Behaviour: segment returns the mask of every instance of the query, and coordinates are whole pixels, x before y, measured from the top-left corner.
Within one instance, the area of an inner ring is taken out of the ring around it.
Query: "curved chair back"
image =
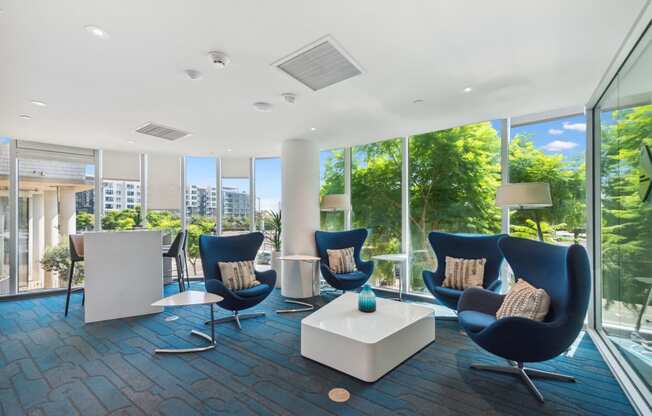
[[[584,247],[576,244],[569,246],[554,245],[532,240],[512,237],[504,237],[499,242],[500,249],[504,254],[514,273],[516,279],[521,278],[538,288],[544,289],[551,298],[550,312],[544,321],[560,323],[560,327],[557,331],[561,343],[571,344],[581,329],[586,315],[590,296],[591,274],[587,252]]]
[[[84,261],[84,244],[83,235],[79,234],[69,234],[69,249],[70,253],[71,261]]]
[[[168,250],[167,255],[171,257],[175,257],[179,255],[182,250],[184,250],[187,236],[187,231],[184,230],[177,233],[175,238],[170,246]]]
[[[505,234],[489,235],[455,234],[432,231],[428,237],[437,259],[437,270],[441,268],[442,274],[445,267],[445,257],[450,257],[470,259],[485,258],[487,261],[485,265],[483,287],[487,287],[499,278],[501,265],[504,258],[503,254],[498,247],[498,243],[500,239],[506,236]]]
[[[219,268],[217,262],[251,261],[255,260],[258,251],[263,242],[264,238],[263,234],[259,232],[250,233],[232,236],[223,236],[201,235],[199,239],[199,245],[200,255],[205,280],[210,279],[215,279],[222,280]]]
[[[319,257],[321,258],[321,262],[330,268],[327,250],[330,249],[342,249],[350,247],[354,247],[354,257],[357,265],[361,262],[360,254],[363,245],[368,235],[368,231],[363,228],[348,231],[336,232],[315,231],[315,239]]]

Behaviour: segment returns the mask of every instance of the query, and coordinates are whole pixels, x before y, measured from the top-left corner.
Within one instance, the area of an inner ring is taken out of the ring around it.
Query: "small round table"
[[[210,342],[209,346],[202,347],[171,349],[165,349],[161,348],[155,349],[155,353],[181,353],[200,352],[214,349],[216,345],[215,340],[214,315],[214,304],[223,300],[221,296],[206,292],[188,290],[166,297],[156,302],[152,303],[152,306],[163,307],[172,307],[196,305],[209,305],[211,317],[211,336],[196,330],[192,330],[191,334],[204,338]]]
[[[403,301],[404,285],[404,280],[407,279],[407,263],[409,259],[409,255],[404,253],[400,253],[398,254],[392,254],[376,255],[371,258],[377,261],[388,261],[393,263],[394,272],[394,276],[398,275],[399,281],[399,290],[397,298],[392,298],[392,300]]]
[[[321,258],[319,257],[308,255],[286,255],[279,257],[279,260],[284,261],[290,261],[310,263],[313,265],[312,282],[312,289],[311,293],[312,297],[320,295],[320,283],[318,266],[320,262]],[[276,313],[289,313],[304,312],[314,310],[315,306],[307,302],[285,299],[285,303],[289,303],[304,306],[303,308],[277,310]]]

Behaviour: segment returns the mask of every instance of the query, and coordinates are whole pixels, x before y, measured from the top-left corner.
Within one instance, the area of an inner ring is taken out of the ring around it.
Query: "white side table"
[[[191,334],[201,337],[209,341],[210,345],[202,347],[175,349],[156,349],[155,353],[179,353],[200,352],[210,350],[215,348],[214,308],[214,304],[223,300],[221,296],[206,292],[187,290],[164,298],[156,302],[152,303],[152,306],[159,307],[171,307],[197,305],[209,305],[211,316],[211,336],[196,330],[192,330]]]
[[[320,294],[319,265],[321,258],[319,257],[308,255],[287,255],[279,257],[279,261],[286,261],[306,263],[312,263],[312,274],[310,283],[299,280],[299,283],[305,286],[309,285],[311,288],[311,297],[317,296]],[[278,313],[290,313],[312,311],[315,307],[311,304],[306,302],[286,299],[285,302],[305,306],[302,308],[279,310],[275,311]],[[292,291],[291,285],[288,284],[284,281],[282,285],[282,296],[295,297],[295,295]],[[297,279],[303,279],[300,273]]]
[[[388,261],[393,263],[395,277],[397,268],[399,269],[399,291],[398,298],[394,298],[394,300],[403,301],[402,297],[404,290],[404,280],[407,279],[407,263],[409,259],[409,255],[404,253],[400,253],[396,254],[388,254],[373,256],[372,259],[378,261]]]

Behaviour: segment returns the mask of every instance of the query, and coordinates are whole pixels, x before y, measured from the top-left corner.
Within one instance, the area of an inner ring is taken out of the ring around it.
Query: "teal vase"
[[[374,292],[369,285],[370,284],[365,284],[362,289],[359,293],[358,298],[358,307],[361,312],[369,313],[376,311],[376,297]]]

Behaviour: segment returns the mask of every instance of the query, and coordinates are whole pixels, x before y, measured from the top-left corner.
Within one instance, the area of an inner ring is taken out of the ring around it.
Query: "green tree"
[[[200,256],[199,247],[199,237],[204,234],[213,234],[216,225],[214,217],[192,217],[187,227],[188,236],[187,249],[188,259],[192,266],[194,275],[197,275],[197,263]]]
[[[79,211],[76,216],[76,227],[77,231],[85,231],[93,229],[95,219],[94,215],[84,211]]]
[[[135,209],[125,209],[118,211],[108,211],[102,219],[102,230],[130,230],[141,224],[140,207],[136,207]]]

